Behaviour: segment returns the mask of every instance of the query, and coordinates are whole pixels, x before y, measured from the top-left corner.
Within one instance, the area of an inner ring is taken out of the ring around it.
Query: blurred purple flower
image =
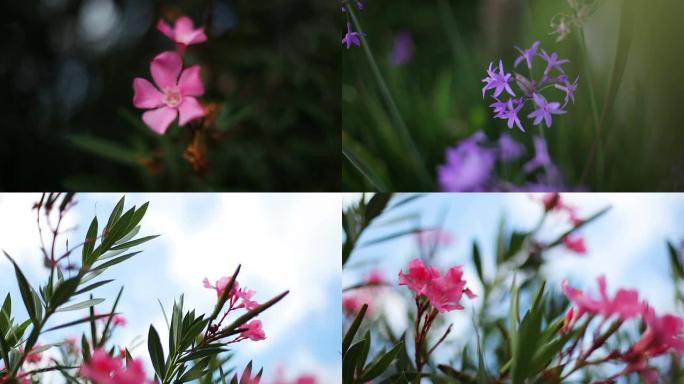
[[[350,21],[347,24],[347,32],[342,40],[342,44],[346,46],[348,50],[352,45],[361,46],[361,37],[366,34],[362,32],[353,32]]]
[[[414,45],[413,41],[412,36],[409,31],[401,31],[395,34],[394,39],[393,47],[390,56],[390,61],[391,65],[396,66],[404,65],[411,60],[414,54]]]
[[[570,100],[575,103],[574,93],[577,88],[577,84],[579,77],[579,75],[574,82],[575,83],[571,83],[565,79],[564,84],[555,84],[554,87],[565,92],[564,106],[567,105]]]
[[[495,98],[499,96],[504,90],[512,96],[516,96],[508,83],[513,75],[504,72],[502,61],[500,59],[499,68],[499,73],[496,73],[495,70],[492,70],[492,63],[490,63],[487,72],[487,77],[482,80],[482,82],[486,83],[482,90],[483,99],[487,90],[494,89],[493,97]]]
[[[500,137],[497,143],[499,156],[503,161],[509,161],[517,159],[525,153],[525,147],[521,144],[513,139],[509,134],[504,132]]]
[[[533,94],[534,103],[538,108],[527,116],[534,119],[533,125],[539,125],[543,119],[546,125],[546,126],[550,128],[552,123],[552,114],[563,114],[567,112],[561,109],[560,103],[556,102],[548,102],[544,97],[539,94]]]
[[[554,166],[547,149],[546,141],[542,137],[538,136],[534,136],[533,141],[535,150],[535,154],[534,158],[529,161],[525,164],[523,168],[525,172],[529,173],[533,172],[539,168],[544,168],[546,169]]]
[[[440,187],[444,191],[456,192],[459,191],[482,191],[487,189],[487,183],[491,180],[496,159],[496,152],[494,149],[486,148],[480,145],[486,136],[480,131],[479,131],[469,138],[462,140],[457,146],[447,149],[446,154],[446,164],[438,166],[438,175]]]
[[[516,67],[524,60],[525,60],[529,69],[531,70],[533,57],[537,54],[537,50],[540,44],[540,41],[535,41],[529,49],[522,50],[520,47],[514,47],[522,54],[518,57],[517,57],[514,63],[514,67]]]

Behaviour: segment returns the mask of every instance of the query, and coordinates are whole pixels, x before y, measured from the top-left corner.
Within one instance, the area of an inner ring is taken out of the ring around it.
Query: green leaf
[[[114,161],[118,163],[138,167],[140,166],[140,156],[122,145],[106,140],[89,135],[70,135],[66,138],[75,146],[86,152],[99,156],[105,159]]]
[[[144,243],[157,237],[159,237],[159,235],[151,235],[153,236],[148,236],[144,237],[117,245],[109,249],[113,251],[130,248],[137,245]]]
[[[103,235],[107,233],[112,226],[121,216],[122,215],[125,202],[125,195],[121,197],[121,198],[117,203],[111,213],[108,219],[107,223],[103,232]]]
[[[373,363],[371,363],[369,367],[365,369],[363,373],[360,378],[360,381],[365,382],[369,381],[377,377],[383,373],[389,366],[396,357],[398,353],[403,346],[403,343],[398,343],[400,344],[395,345],[391,350],[380,357]]]
[[[50,303],[50,305],[53,310],[56,309],[63,304],[67,302],[76,291],[80,282],[80,278],[81,277],[78,276],[65,280],[58,284],[52,297]]]
[[[93,260],[93,252],[97,238],[98,232],[98,224],[97,217],[94,217],[90,225],[85,238],[82,250],[82,261],[83,265],[90,265]]]
[[[360,341],[352,345],[343,356],[342,369],[342,380],[344,384],[350,384],[354,382],[355,374],[355,369],[358,364],[358,360],[360,356],[361,352],[364,348],[365,339],[364,341]]]
[[[672,268],[672,272],[675,277],[679,279],[684,279],[684,267],[682,266],[682,262],[679,253],[674,245],[669,241],[667,241],[667,245],[668,251],[670,257],[670,261]]]
[[[81,339],[81,343],[82,355],[84,361],[89,361],[91,357],[90,344],[87,339],[85,335],[86,334],[83,334]]]
[[[480,252],[479,247],[476,241],[473,241],[472,246],[472,257],[474,265],[475,265],[478,276],[483,285],[485,284],[483,273],[481,256]]]
[[[14,260],[4,251],[3,252],[6,257],[10,260],[14,267],[15,271],[16,278],[18,283],[21,296],[28,314],[33,323],[36,324],[40,321],[36,308],[32,293],[33,289],[28,282],[26,278]]]
[[[596,213],[588,218],[582,221],[564,233],[554,241],[547,245],[547,248],[551,248],[560,244],[566,236],[568,236],[582,227],[592,222],[605,214],[609,211],[611,207],[606,207]]]
[[[105,299],[99,298],[95,299],[92,299],[86,300],[82,302],[61,308],[57,309],[57,312],[65,312],[69,311],[78,310],[91,307],[96,305],[105,301]]]
[[[59,325],[46,329],[42,330],[42,333],[69,327],[80,324],[90,322],[90,317],[87,317],[69,322]],[[92,318],[95,320],[103,319],[108,317],[111,315],[109,314],[99,314],[101,315],[96,315]]]
[[[369,225],[375,218],[381,214],[389,202],[393,195],[390,193],[376,193],[369,201],[366,207],[364,218],[366,225]]]
[[[274,305],[281,300],[287,295],[289,294],[289,291],[285,291],[275,297],[251,310],[244,314],[238,318],[225,328],[228,333],[237,329],[243,324],[255,317],[262,312]]]
[[[120,263],[131,258],[132,257],[142,252],[143,251],[138,251],[130,253],[110,259],[107,261],[92,268],[91,271],[104,270],[110,267]]]
[[[351,344],[360,326],[363,319],[368,308],[368,304],[364,304],[344,336],[343,340],[342,349],[343,357],[347,351]]]
[[[98,287],[102,286],[111,282],[115,280],[113,279],[109,279],[107,280],[103,280],[92,284],[82,288],[78,290],[74,293],[74,296],[77,295],[90,291]]]
[[[165,370],[163,349],[161,343],[159,336],[155,328],[150,324],[148,335],[148,349],[153,367],[158,376],[163,380]]]

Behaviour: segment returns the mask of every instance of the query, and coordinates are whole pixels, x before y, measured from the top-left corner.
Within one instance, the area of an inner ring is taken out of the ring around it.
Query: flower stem
[[[433,188],[433,184],[415,142],[411,136],[405,122],[400,114],[399,109],[383,77],[367,41],[363,35],[360,35],[363,50],[368,61],[372,72],[378,84],[381,93],[388,107],[397,128],[397,134],[407,148],[412,159],[416,172],[424,187]],[[363,31],[354,11],[352,6],[346,5],[347,12],[350,16],[355,27],[360,34]]]
[[[587,84],[589,92],[590,104],[592,113],[592,117],[594,132],[594,140],[596,144],[597,152],[597,159],[599,170],[598,175],[602,174],[603,164],[603,154],[600,133],[599,117],[595,93],[593,85],[593,78],[589,62],[589,53],[586,45],[586,41],[584,32],[584,28],[580,26],[578,29],[578,39],[583,56],[582,61],[587,80]]]

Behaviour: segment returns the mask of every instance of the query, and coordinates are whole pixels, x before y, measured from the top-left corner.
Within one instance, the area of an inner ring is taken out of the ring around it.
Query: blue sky
[[[684,194],[583,194],[575,193],[561,195],[566,202],[578,207],[580,216],[586,217],[606,206],[612,207],[608,213],[579,231],[585,237],[588,253],[584,256],[578,256],[561,248],[548,253],[543,273],[548,280],[548,286],[558,290],[563,279],[569,279],[574,286],[596,292],[596,277],[605,273],[610,293],[621,287],[638,289],[642,296],[660,312],[682,312],[674,306],[674,296],[665,241],[669,239],[678,244],[684,237]],[[456,240],[451,245],[440,250],[435,261],[442,268],[463,264],[466,278],[476,293],[481,290],[471,259],[471,243],[476,238],[482,251],[485,273],[493,273],[494,239],[501,217],[506,217],[509,228],[530,229],[535,225],[542,211],[539,201],[542,195],[522,194],[428,194],[379,218],[360,239],[359,243],[419,225],[426,227],[442,227],[451,233]],[[396,332],[401,333],[406,328],[407,290],[397,287],[397,274],[400,269],[406,269],[408,262],[418,254],[415,238],[410,235],[395,240],[359,248],[351,256],[342,278],[344,287],[358,283],[370,269],[377,268],[383,271],[391,284],[396,287],[383,294],[380,309],[386,312]],[[452,312],[447,315],[454,324],[454,331],[449,338],[451,343],[459,343],[465,333],[473,331],[469,313],[479,304],[477,300],[466,302],[466,315],[461,311]],[[568,227],[564,217],[547,219],[548,229],[540,233],[542,239],[553,240]],[[344,194],[344,205],[359,199],[360,194]],[[410,217],[398,222],[399,217]]]
[[[186,305],[208,313],[215,300],[215,293],[202,287],[202,279],[206,276],[212,281],[231,274],[238,264],[242,264],[239,283],[256,291],[256,301],[265,301],[287,289],[291,293],[275,307],[260,316],[268,338],[259,342],[244,342],[235,346],[235,364],[240,368],[251,359],[257,367],[264,366],[267,380],[281,366],[289,378],[302,373],[314,373],[323,384],[341,382],[339,351],[341,343],[340,266],[340,196],[333,194],[126,194],[127,205],[151,202],[142,224],[141,235],[162,234],[141,247],[143,253],[107,271],[103,278],[116,278],[114,282],[95,291],[97,297],[111,298],[100,307],[104,312],[121,285],[125,286],[120,308],[130,323],[117,331],[116,339],[127,345],[137,336],[145,337],[150,323],[159,329],[166,328],[157,298],[168,308],[176,297],[184,292]],[[31,206],[41,195],[0,195],[0,246],[15,258],[34,285],[45,280],[47,274],[41,263],[37,230]],[[78,204],[68,218],[67,227],[76,226],[68,236],[72,245],[82,239],[92,216],[96,213],[102,223],[122,194],[77,194]],[[10,291],[16,303],[21,303],[9,261],[0,261],[0,293]],[[133,351],[134,355],[147,356],[146,343]],[[58,339],[66,334],[54,334]]]

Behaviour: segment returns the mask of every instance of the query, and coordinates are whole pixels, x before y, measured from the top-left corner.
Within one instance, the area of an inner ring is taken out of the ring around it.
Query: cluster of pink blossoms
[[[575,288],[570,287],[567,281],[563,281],[562,288],[563,292],[574,305],[567,311],[562,331],[567,332],[572,328],[576,321],[586,314],[601,316],[606,320],[614,317],[622,321],[640,317],[646,328],[637,342],[624,352],[615,352],[610,354],[628,365],[624,370],[615,375],[611,379],[634,372],[638,372],[647,383],[656,383],[658,378],[656,369],[648,365],[649,359],[671,351],[679,354],[684,353],[684,318],[671,314],[658,315],[650,305],[644,300],[640,300],[638,291],[630,289],[619,289],[612,298],[608,295],[605,276],[601,276],[597,278],[600,296],[596,298]]]
[[[399,285],[405,285],[415,293],[417,299],[423,296],[427,299],[434,309],[440,312],[450,311],[464,308],[460,302],[464,293],[470,299],[477,297],[470,289],[466,287],[466,282],[463,278],[462,266],[456,266],[448,269],[444,275],[440,274],[439,270],[433,267],[426,267],[421,259],[413,259],[409,265],[408,273],[399,272]]]
[[[142,119],[148,127],[159,134],[163,134],[178,116],[179,125],[182,126],[195,119],[205,116],[206,112],[196,97],[204,95],[204,88],[200,75],[200,65],[193,65],[183,70],[183,61],[181,56],[189,45],[205,42],[207,38],[202,27],[195,29],[191,18],[184,16],[178,19],[173,28],[161,19],[157,25],[157,29],[176,43],[177,51],[167,51],[159,54],[150,62],[150,71],[155,84],[143,78],[135,78],[133,82],[134,93],[133,102],[135,107],[148,110],[143,113]]]
[[[240,287],[239,283],[235,281],[228,295],[228,308],[218,323],[212,327],[217,330],[230,312],[240,309],[244,309],[249,311],[259,306],[259,303],[251,299],[255,295],[255,291]],[[234,339],[227,343],[233,343],[248,339],[255,341],[264,340],[266,336],[262,328],[262,324],[260,320],[254,319],[242,326],[243,331]],[[222,277],[212,285],[206,277],[203,281],[204,287],[215,290],[218,298],[222,296],[227,287],[230,282],[230,277]]]
[[[123,364],[122,358],[110,356],[107,352],[102,349],[96,349],[93,353],[90,359],[82,364],[80,370],[80,376],[91,380],[97,384],[142,384],[153,383],[153,381],[148,379],[144,370],[144,362],[140,359],[134,359]]]

